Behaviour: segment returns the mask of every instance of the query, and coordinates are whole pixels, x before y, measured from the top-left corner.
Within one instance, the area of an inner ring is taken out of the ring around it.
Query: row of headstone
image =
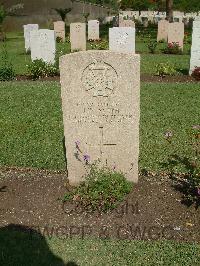
[[[166,20],[160,20],[158,24],[158,28],[157,41],[159,41],[163,40],[169,43],[178,43],[181,49],[183,49],[184,33],[184,23],[180,22],[176,22],[170,23]]]
[[[192,74],[192,73],[195,68],[196,67],[200,67],[200,21],[194,21],[193,24],[192,42],[191,52],[190,65],[190,74]]]
[[[133,27],[114,27],[109,29],[109,50],[119,52],[128,52],[135,53],[135,28]],[[84,23],[71,23],[70,26],[70,35],[71,51],[85,51],[86,49],[86,24]],[[97,28],[97,23],[96,25],[93,29],[92,33],[88,34],[88,36],[93,37],[97,37],[95,29]]]

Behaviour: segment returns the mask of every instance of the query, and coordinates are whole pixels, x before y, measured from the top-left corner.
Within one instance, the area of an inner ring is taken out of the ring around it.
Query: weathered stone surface
[[[62,90],[62,104],[64,128],[68,174],[69,180],[71,184],[78,184],[87,172],[87,160],[92,163],[99,159],[102,166],[107,166],[124,172],[128,180],[137,182],[138,178],[139,133],[140,103],[140,55],[120,53],[108,51],[89,51],[85,52],[78,52],[60,57],[61,84]]]
[[[55,22],[54,23],[54,29],[56,37],[57,39],[57,37],[61,38],[62,42],[65,42],[65,22],[61,21],[57,21]]]
[[[27,52],[31,50],[30,36],[30,32],[34,30],[38,30],[39,28],[38,24],[28,24],[23,26],[24,30],[24,32],[25,46],[26,52]]]
[[[84,23],[71,23],[70,26],[70,37],[71,47],[71,51],[85,51],[86,49],[86,24]]]
[[[99,40],[99,21],[97,20],[89,20],[88,23],[88,40]]]
[[[117,28],[119,27],[109,28],[109,50],[118,52],[122,52],[135,53],[135,28],[129,27],[125,27]]]
[[[160,20],[158,23],[158,28],[157,41],[165,40],[167,43],[168,35],[168,30],[169,22],[166,20]]]
[[[55,63],[56,43],[55,34],[56,33],[52,30],[41,29],[37,31],[31,31],[31,57],[32,61],[38,59],[42,59],[47,63],[51,63],[51,64]]]
[[[192,42],[191,52],[190,65],[190,74],[192,74],[192,73],[195,68],[196,67],[200,67],[200,21],[194,21],[193,24]]]
[[[172,22],[174,23],[169,23],[168,30],[168,43],[178,43],[181,49],[183,50],[184,33],[184,23],[180,22]]]

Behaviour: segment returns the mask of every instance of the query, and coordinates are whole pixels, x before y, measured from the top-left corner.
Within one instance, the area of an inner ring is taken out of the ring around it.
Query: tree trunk
[[[166,15],[167,19],[169,22],[173,22],[173,0],[166,0]]]

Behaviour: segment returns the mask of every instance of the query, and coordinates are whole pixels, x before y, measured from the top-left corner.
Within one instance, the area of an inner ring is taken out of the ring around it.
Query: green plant
[[[91,41],[89,42],[90,44],[91,49],[94,50],[107,50],[108,48],[108,41],[106,40],[101,40],[97,41]]]
[[[148,46],[148,48],[150,52],[150,53],[154,54],[157,46],[157,42],[155,41],[150,41],[147,46]]]
[[[166,48],[163,49],[163,52],[166,54],[183,54],[183,52],[181,48],[178,43],[173,43],[175,42],[167,44]]]
[[[32,79],[37,79],[46,77],[55,76],[58,74],[58,70],[55,64],[50,64],[45,62],[41,59],[37,59],[33,61],[33,62],[28,65],[28,69],[29,75],[30,75]]]
[[[156,75],[163,77],[167,75],[173,76],[174,75],[177,73],[176,68],[173,66],[175,65],[173,65],[168,62],[164,63],[160,63],[156,65]]]
[[[6,45],[4,44],[2,55],[2,58],[0,68],[0,81],[8,81],[14,79],[15,75],[15,74],[12,63],[9,61],[8,57],[7,48],[6,50]]]
[[[90,210],[94,211],[96,210],[105,212],[116,207],[125,197],[131,191],[132,187],[132,183],[126,180],[123,174],[115,171],[108,168],[99,168],[97,164],[95,163],[90,166],[90,170],[87,176],[85,177],[85,181],[64,196],[64,201],[73,201],[78,207],[82,207],[86,210]]]
[[[200,81],[200,67],[195,67],[195,68],[192,73],[192,75],[196,80]]]

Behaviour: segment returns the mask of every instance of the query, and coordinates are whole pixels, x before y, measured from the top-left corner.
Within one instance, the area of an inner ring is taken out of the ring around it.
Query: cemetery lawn
[[[33,168],[61,170],[65,170],[65,159],[63,147],[63,129],[60,94],[60,84],[57,82],[24,82],[0,82],[0,104],[1,108],[0,119],[0,166],[6,166],[33,167]],[[170,154],[177,154],[182,158],[185,156],[190,158],[193,152],[190,142],[190,130],[193,125],[199,124],[199,108],[200,92],[198,83],[181,83],[177,84],[173,83],[168,84],[162,83],[142,83],[141,88],[141,110],[140,133],[140,170],[145,169],[153,171],[166,171],[168,168],[162,165],[168,161]],[[173,140],[171,145],[164,139],[164,133],[169,130],[174,132]],[[185,171],[185,166],[179,165],[178,170]]]
[[[160,63],[164,63],[168,62],[173,65],[177,70],[177,75],[188,74],[189,68],[189,63],[190,57],[189,53],[190,45],[186,44],[184,47],[184,55],[167,55],[162,53],[161,51],[166,44],[159,43],[155,54],[150,54],[147,46],[150,40],[149,38],[145,37],[137,37],[136,40],[136,52],[141,54],[141,74],[156,75],[156,65]],[[7,33],[7,38],[6,47],[8,52],[8,56],[14,67],[16,75],[28,75],[28,70],[27,65],[31,63],[30,54],[25,54],[23,32],[17,32],[15,33]],[[57,46],[57,57],[63,54],[70,53],[70,43],[64,43],[66,44],[58,43]],[[0,57],[2,56],[4,43],[0,42]],[[88,43],[88,49],[91,49]]]

